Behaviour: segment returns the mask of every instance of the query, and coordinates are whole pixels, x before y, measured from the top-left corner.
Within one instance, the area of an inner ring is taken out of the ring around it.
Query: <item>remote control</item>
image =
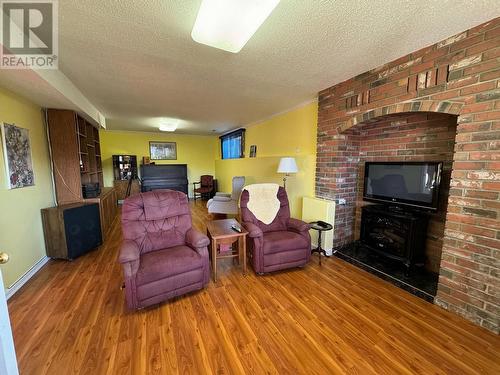
[[[241,228],[233,224],[231,227],[231,229],[232,229],[237,232],[241,233],[242,232]]]

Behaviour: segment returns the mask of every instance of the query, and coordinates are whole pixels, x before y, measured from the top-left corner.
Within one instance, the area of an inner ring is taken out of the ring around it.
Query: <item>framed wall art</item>
[[[255,158],[257,154],[257,146],[255,145],[251,145],[250,148],[250,158]]]
[[[30,186],[34,186],[34,174],[32,160],[32,154],[29,134],[29,130],[24,128],[19,127],[13,124],[3,123],[1,127],[2,146],[4,155],[5,167],[7,175],[8,188],[12,189]]]
[[[177,151],[176,142],[169,142],[149,141],[150,153],[150,160],[177,160]]]

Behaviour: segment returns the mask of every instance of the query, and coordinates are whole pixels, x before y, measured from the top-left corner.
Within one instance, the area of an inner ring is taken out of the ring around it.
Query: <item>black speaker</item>
[[[101,191],[99,183],[90,183],[88,184],[83,184],[82,186],[82,190],[83,198],[86,199],[91,198],[95,198],[99,196]]]
[[[101,226],[100,221],[99,208],[99,204],[89,204],[72,208],[68,208],[63,211],[64,225],[68,255],[68,259],[74,259],[94,249],[102,244]]]

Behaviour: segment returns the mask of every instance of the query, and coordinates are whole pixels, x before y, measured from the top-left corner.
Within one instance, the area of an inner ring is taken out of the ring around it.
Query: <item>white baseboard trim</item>
[[[8,288],[5,291],[7,301],[32,277],[51,259],[49,257],[45,256],[36,263],[21,277]]]

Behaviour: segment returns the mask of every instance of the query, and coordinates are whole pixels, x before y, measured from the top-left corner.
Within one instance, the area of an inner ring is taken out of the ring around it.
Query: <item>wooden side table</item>
[[[332,225],[328,223],[327,222],[325,226],[320,225],[316,220],[315,222],[308,223],[311,224],[311,229],[318,231],[318,245],[316,248],[312,249],[311,253],[318,253],[319,259],[319,265],[322,265],[321,258],[322,255],[326,256],[326,251],[321,247],[322,237],[322,232],[324,231],[328,231],[333,229]]]
[[[242,264],[243,273],[246,274],[246,237],[248,233],[236,219],[225,219],[223,220],[215,220],[207,223],[207,235],[211,240],[211,244],[210,253],[213,279],[215,283],[217,276],[217,259],[230,258],[238,258],[239,263]],[[232,251],[232,245],[236,242],[238,242],[238,252],[236,253]],[[236,225],[241,229],[241,233],[236,231],[231,228],[232,225]]]

